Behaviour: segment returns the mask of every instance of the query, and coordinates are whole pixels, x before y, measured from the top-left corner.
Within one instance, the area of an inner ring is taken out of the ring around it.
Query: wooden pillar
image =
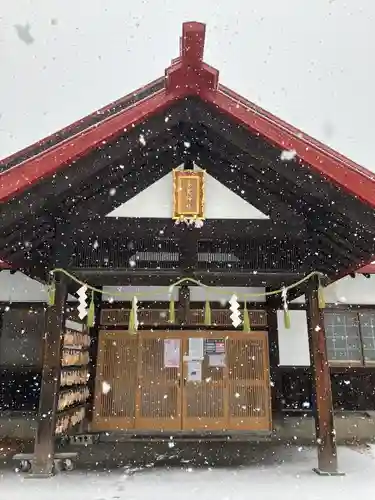
[[[313,385],[313,401],[315,417],[316,437],[318,452],[318,466],[314,471],[322,475],[338,475],[337,451],[335,434],[331,382],[327,353],[323,311],[319,307],[318,291],[319,283],[318,277],[314,276],[309,282],[307,289],[306,299],[307,303],[307,316],[309,340],[311,366]]]
[[[46,477],[53,474],[54,458],[56,417],[58,394],[60,384],[61,362],[61,335],[64,327],[65,311],[65,305],[67,297],[67,285],[65,276],[61,275],[56,275],[56,281],[55,304],[48,307],[46,314],[46,321],[44,339],[44,347],[42,376],[37,429],[34,447],[34,454],[32,465],[31,474],[40,477]]]
[[[90,360],[90,378],[88,384],[90,391],[91,396],[89,401],[87,419],[91,423],[93,415],[93,410],[95,395],[95,391],[96,371],[97,363],[98,345],[99,331],[101,319],[102,299],[102,293],[95,293],[94,296],[95,322],[94,326],[90,328],[89,335],[90,333],[91,341],[89,350]],[[96,287],[101,290],[104,287]]]
[[[185,325],[190,323],[190,291],[188,283],[184,283],[179,287],[178,310],[178,319],[181,325]]]
[[[272,411],[280,412],[282,408],[282,404],[281,400],[282,396],[282,389],[281,385],[282,381],[280,376],[281,374],[279,367],[279,350],[278,333],[277,310],[281,308],[280,295],[272,295],[266,297],[268,332],[270,366],[270,379],[272,383],[271,387],[272,405]],[[270,289],[266,287],[266,291],[270,291]]]

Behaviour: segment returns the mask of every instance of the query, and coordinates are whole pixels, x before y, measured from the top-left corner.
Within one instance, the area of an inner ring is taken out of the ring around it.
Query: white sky
[[[375,49],[375,0],[216,0],[146,0],[135,2],[124,0],[1,0],[0,17],[0,158],[8,155],[162,75],[170,60],[178,54],[178,42],[182,22],[194,20],[207,23],[205,60],[220,70],[220,81],[246,97],[370,169],[375,171],[375,150],[372,145],[375,110],[375,67],[373,60]],[[31,29],[27,35],[27,23]]]

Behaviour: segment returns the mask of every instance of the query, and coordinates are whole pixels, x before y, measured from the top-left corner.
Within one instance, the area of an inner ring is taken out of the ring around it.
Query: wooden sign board
[[[173,170],[173,183],[174,199],[173,218],[174,220],[183,219],[204,219],[204,171],[184,170]]]

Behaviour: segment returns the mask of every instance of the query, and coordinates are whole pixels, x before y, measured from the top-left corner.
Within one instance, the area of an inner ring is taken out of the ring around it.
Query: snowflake
[[[280,159],[283,161],[289,161],[293,160],[296,156],[296,151],[294,150],[283,150],[280,155]]]
[[[102,393],[104,394],[108,394],[111,389],[110,383],[109,385],[107,382],[103,381],[102,384]]]

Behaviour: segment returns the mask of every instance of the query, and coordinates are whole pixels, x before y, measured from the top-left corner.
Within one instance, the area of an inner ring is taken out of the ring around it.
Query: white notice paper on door
[[[204,339],[202,338],[189,338],[189,354],[188,356],[191,361],[198,360],[202,360],[204,357]]]
[[[180,339],[164,339],[164,368],[180,368]]]
[[[210,354],[209,357],[209,366],[212,367],[218,367],[223,368],[226,366],[225,359],[225,354],[221,353],[219,354]]]
[[[187,364],[187,371],[188,369],[187,377],[187,381],[190,382],[201,382],[202,380],[202,362],[200,361],[189,361]]]

